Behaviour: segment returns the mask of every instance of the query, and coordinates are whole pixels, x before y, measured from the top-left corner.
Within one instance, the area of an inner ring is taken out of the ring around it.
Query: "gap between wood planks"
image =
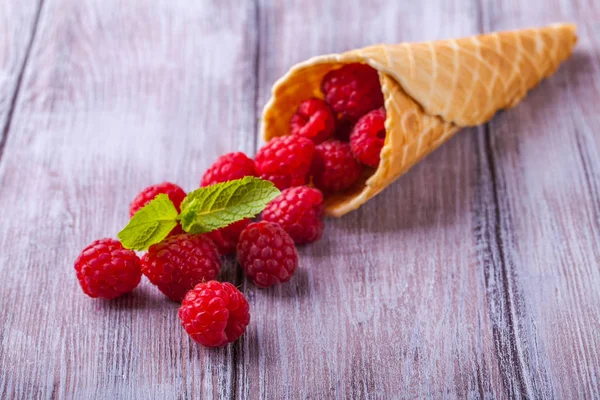
[[[503,219],[510,216],[503,216],[498,183],[498,173],[492,145],[490,123],[486,122],[479,131],[475,140],[480,143],[478,155],[478,186],[476,191],[473,217],[475,221],[474,225],[476,246],[479,261],[484,270],[485,284],[487,291],[487,302],[492,320],[492,328],[494,339],[494,347],[504,388],[513,397],[533,395],[530,381],[526,378],[531,375],[523,353],[519,349],[518,321],[520,314],[518,308],[519,300],[519,289],[515,287],[514,274],[514,262],[506,251],[502,233]],[[486,18],[486,0],[476,0],[477,18],[477,30],[481,34],[494,30]],[[534,395],[539,396],[537,388],[533,388]],[[508,236],[513,234],[508,230]]]
[[[0,137],[0,164],[2,161],[5,147],[10,130],[11,124],[22,82],[25,70],[28,64],[29,58],[34,41],[36,37],[44,0],[39,0],[36,11],[33,25],[31,29],[29,41],[28,41],[22,63],[18,73],[16,83],[14,87],[14,92],[11,98],[5,123],[2,129],[2,134]]]
[[[254,7],[254,61],[253,65],[254,89],[253,113],[254,117],[253,132],[253,153],[256,153],[258,140],[259,114],[260,108],[258,103],[259,101],[259,83],[261,37],[260,22],[260,7],[259,0],[251,0]],[[238,388],[241,388],[240,381],[244,379],[246,364],[243,360],[245,356],[244,348],[246,347],[246,335],[242,335],[232,347],[231,358],[231,379],[230,398],[234,400],[239,399]],[[237,288],[245,285],[245,279],[241,268],[236,268],[233,283]],[[238,365],[241,370],[238,373]],[[241,396],[243,399],[244,395],[242,392]]]

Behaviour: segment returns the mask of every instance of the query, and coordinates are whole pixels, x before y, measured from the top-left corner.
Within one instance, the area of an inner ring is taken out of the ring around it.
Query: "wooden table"
[[[107,399],[260,398],[600,398],[600,3],[596,1],[443,0],[403,1],[79,0],[0,0],[0,280],[0,398],[103,398]],[[252,320],[244,337],[231,346],[210,350],[193,343],[180,327],[176,304],[168,301],[146,281],[132,294],[111,302],[89,299],[78,288],[72,264],[80,250],[95,238],[115,235],[128,219],[128,202],[145,186],[168,179],[190,190],[196,187],[205,168],[224,152],[238,150],[253,154],[261,141],[257,136],[259,115],[273,84],[292,64],[312,56],[380,42],[427,40],[556,22],[576,21],[580,38],[574,56],[514,109],[500,113],[487,125],[463,131],[367,205],[339,220],[328,220],[323,240],[301,250],[301,268],[289,284],[263,291],[246,282],[232,260],[225,264],[222,278],[240,286],[251,302]]]

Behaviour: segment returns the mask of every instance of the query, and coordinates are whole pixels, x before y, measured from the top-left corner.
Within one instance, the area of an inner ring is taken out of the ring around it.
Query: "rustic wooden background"
[[[593,0],[430,0],[414,1],[69,0],[0,0],[0,398],[103,398],[107,399],[260,398],[600,398],[600,2]],[[79,290],[71,264],[81,249],[95,238],[114,235],[128,221],[127,204],[142,187],[169,179],[190,190],[196,187],[205,168],[220,154],[238,149],[253,155],[258,145],[258,118],[274,81],[296,62],[315,55],[377,43],[436,39],[556,22],[577,22],[580,36],[575,55],[513,110],[503,112],[483,127],[462,132],[362,209],[341,219],[328,221],[324,240],[301,250],[301,268],[290,284],[264,291],[246,283],[232,261],[227,263],[223,278],[241,286],[251,302],[252,320],[245,337],[231,346],[211,351],[191,342],[180,327],[175,304],[167,301],[146,280],[133,294],[112,302],[90,300]]]

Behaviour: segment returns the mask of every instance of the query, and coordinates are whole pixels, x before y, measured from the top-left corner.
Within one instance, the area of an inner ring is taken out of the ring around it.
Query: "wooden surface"
[[[393,1],[258,1],[0,0],[0,208],[3,212],[0,235],[0,398],[155,399],[218,398],[600,398],[600,23],[600,6],[596,1],[429,0],[418,3]],[[90,300],[79,290],[71,264],[81,249],[95,238],[114,235],[128,221],[127,204],[144,186],[165,180],[175,181],[188,190],[195,188],[205,168],[222,152],[238,150],[253,154],[259,144],[257,120],[274,81],[294,63],[322,53],[342,51],[372,43],[426,40],[555,22],[576,21],[580,39],[573,57],[514,109],[500,113],[487,125],[463,131],[363,208],[339,220],[328,220],[323,241],[301,249],[301,268],[289,284],[263,291],[245,282],[232,260],[226,263],[222,278],[241,286],[251,304],[252,320],[245,336],[233,345],[211,350],[192,343],[180,327],[175,304],[167,300],[145,280],[134,293],[112,302]]]

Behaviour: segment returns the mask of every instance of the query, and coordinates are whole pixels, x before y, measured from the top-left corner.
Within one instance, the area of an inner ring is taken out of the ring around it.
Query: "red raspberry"
[[[353,154],[358,161],[366,165],[376,168],[379,163],[381,150],[384,145],[386,134],[384,123],[385,123],[386,115],[384,108],[371,111],[360,119],[355,126],[350,137],[350,142]]]
[[[210,166],[203,176],[201,182],[202,187],[211,185],[213,184],[242,178],[246,176],[257,176],[255,165],[253,160],[249,158],[242,152],[232,152],[221,156]]]
[[[253,280],[256,286],[266,288],[282,282],[286,282],[290,280],[298,265],[298,255],[293,240],[279,225],[266,221],[262,221],[251,224],[241,233],[237,248],[239,261],[246,276]]]
[[[74,265],[80,286],[87,295],[94,298],[112,299],[134,290],[140,282],[142,273],[138,256],[132,251],[124,248],[120,242],[111,238],[106,238],[95,241],[85,248],[76,260]]]
[[[384,101],[380,86],[379,76],[376,70],[366,64],[354,63],[356,64],[348,64],[338,69],[333,70],[326,74],[321,83],[321,90],[324,94],[327,101],[337,114],[339,119],[346,120],[355,121],[368,112],[382,106]]]
[[[164,182],[159,184],[153,185],[146,188],[136,196],[130,205],[130,217],[132,217],[138,210],[142,208],[159,194],[167,194],[170,199],[173,203],[178,211],[180,211],[180,204],[186,196],[185,191],[177,185],[170,182]]]
[[[248,302],[242,293],[230,283],[226,282],[209,281],[205,283],[200,283],[187,293],[178,312],[179,317],[185,330],[193,340],[207,347],[221,346],[234,341],[244,333],[250,320],[249,306]]]
[[[262,219],[270,222],[279,224],[292,238],[296,244],[303,244],[316,241],[321,237],[323,230],[323,223],[322,219],[323,209],[323,195],[319,190],[305,186],[300,186],[283,190],[282,194],[268,204],[262,214]]]
[[[239,237],[241,232],[251,223],[251,219],[243,219],[223,228],[210,232],[205,234],[217,247],[221,255],[227,255],[235,252]]]
[[[142,271],[148,278],[161,292],[174,301],[181,301],[187,291],[191,290],[194,286],[202,282],[214,279],[220,271],[221,263],[216,246],[207,238],[202,235],[195,235],[185,233],[168,237],[160,243],[152,245],[142,259]]]
[[[335,128],[335,115],[329,106],[325,101],[315,98],[311,98],[300,103],[296,112],[292,117],[290,121],[291,131],[291,135],[298,135],[310,139],[316,144],[320,143],[328,139],[334,134]]]
[[[256,156],[256,165],[257,171],[260,177],[271,181],[281,190],[289,187],[302,185],[306,183],[306,177],[309,171],[314,152],[314,145],[311,140],[296,135],[274,138],[263,146],[258,152]]]
[[[313,182],[316,187],[326,192],[332,192],[344,190],[349,188],[360,178],[362,171],[362,167],[355,159],[352,154],[351,148],[349,143],[345,143],[335,140],[321,143],[316,148],[312,169],[313,177]]]

